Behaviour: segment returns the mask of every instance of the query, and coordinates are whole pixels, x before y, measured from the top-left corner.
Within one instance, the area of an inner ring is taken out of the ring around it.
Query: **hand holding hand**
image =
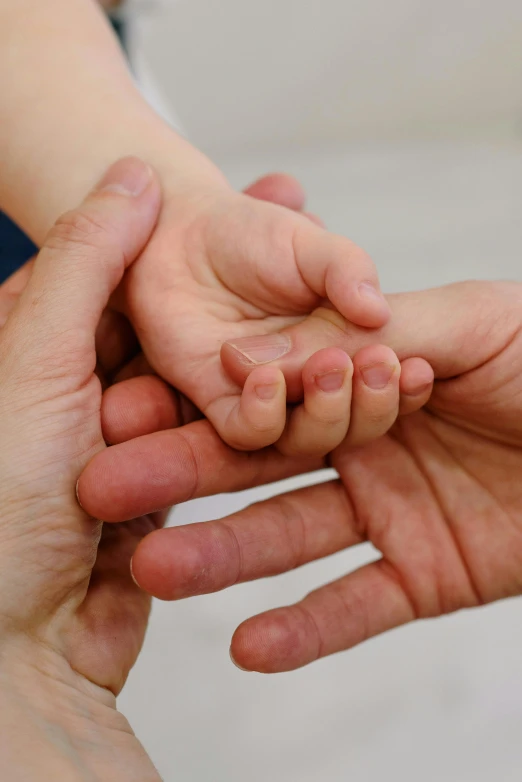
[[[388,305],[379,290],[376,271],[369,257],[345,238],[331,235],[302,214],[234,192],[219,178],[211,186],[166,199],[158,227],[144,253],[126,277],[118,302],[133,324],[147,358],[154,370],[189,398],[213,424],[225,441],[236,448],[258,449],[278,441],[286,424],[287,396],[283,374],[269,360],[285,349],[283,343],[269,353],[264,350],[265,337],[293,323],[298,331],[302,320],[326,298],[352,322],[368,328],[383,326],[389,315]],[[249,339],[261,365],[249,377],[243,393],[222,369],[219,353],[223,341]],[[345,372],[345,356],[324,356],[320,367],[310,367],[311,373]],[[341,400],[349,408],[349,399],[346,393]]]
[[[355,451],[347,442],[331,454],[328,462],[339,472],[339,480],[293,492],[257,504],[224,520],[155,532],[141,543],[134,557],[134,575],[145,590],[167,600],[220,590],[236,583],[280,573],[348,547],[370,540],[382,556],[376,561],[312,593],[297,604],[249,619],[237,630],[232,643],[232,655],[244,668],[265,672],[286,671],[354,645],[400,624],[522,594],[522,495],[519,482],[522,465],[522,289],[520,284],[477,282],[391,297],[392,321],[377,334],[326,328],[310,350],[332,344],[358,350],[374,339],[391,346],[402,361],[421,355],[434,368],[436,381],[431,399],[423,410],[399,420],[386,437]],[[293,361],[291,350],[280,362],[280,369],[291,376]]]

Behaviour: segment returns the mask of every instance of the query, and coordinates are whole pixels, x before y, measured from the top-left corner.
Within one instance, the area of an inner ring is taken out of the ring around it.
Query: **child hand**
[[[368,329],[383,326],[389,317],[389,307],[380,292],[375,268],[367,255],[348,240],[328,233],[305,217],[273,204],[260,202],[217,183],[211,188],[182,198],[168,197],[152,240],[125,280],[120,304],[133,323],[145,353],[154,370],[182,392],[206,415],[226,442],[239,449],[257,449],[277,441],[284,431],[286,416],[286,392],[283,374],[274,366],[260,367],[250,378],[243,394],[221,365],[219,350],[224,341],[271,334],[292,325],[297,335],[307,326],[306,314],[328,301],[350,322]],[[277,357],[277,347],[267,359]],[[352,371],[347,362],[344,371]],[[315,373],[314,364],[307,369]]]
[[[281,452],[290,455],[324,456],[346,440],[346,446],[357,447],[373,441],[386,433],[398,416],[415,412],[428,402],[433,386],[433,370],[424,359],[405,356],[401,365],[397,354],[383,344],[368,344],[384,337],[382,332],[368,332],[349,323],[338,313],[328,308],[320,307],[298,326],[292,326],[277,334],[225,342],[221,350],[223,366],[231,378],[244,389],[241,404],[246,409],[253,392],[253,387],[262,374],[276,373],[284,379],[289,399],[304,402],[288,412],[285,430],[275,447]],[[281,356],[269,364],[259,362],[277,350]]]
[[[415,358],[404,361],[402,365],[394,352],[384,345],[371,345],[360,350],[351,358],[339,347],[327,347],[316,352],[305,362],[301,374],[304,401],[293,409],[288,408],[285,428],[275,446],[282,454],[290,456],[325,456],[342,443],[349,447],[360,447],[384,435],[395,422],[399,414],[410,414],[420,409],[429,399],[433,385],[433,370],[424,359]],[[253,385],[262,374],[268,371],[282,373],[281,368],[266,366],[254,369],[246,380],[241,402],[243,409],[247,409],[253,394]]]

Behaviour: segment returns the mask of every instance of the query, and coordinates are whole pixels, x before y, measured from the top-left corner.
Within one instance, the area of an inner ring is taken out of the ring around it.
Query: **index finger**
[[[296,475],[317,470],[326,466],[324,460],[313,458],[297,458],[282,456],[273,447],[252,453],[235,451],[224,443],[208,421],[202,419],[179,428],[146,435],[106,449],[93,458],[80,477],[77,488],[78,499],[84,510],[94,517],[109,522],[125,521],[195,498],[226,492],[238,491],[284,479]]]

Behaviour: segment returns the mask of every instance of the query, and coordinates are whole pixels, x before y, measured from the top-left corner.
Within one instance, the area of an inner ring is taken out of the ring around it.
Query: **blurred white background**
[[[141,16],[134,40],[139,70],[152,80],[193,141],[216,159],[237,187],[270,170],[285,169],[300,177],[310,194],[310,205],[334,230],[347,234],[373,254],[386,290],[424,287],[470,277],[521,279],[522,241],[522,3],[518,0],[439,0],[435,3],[406,0],[162,0],[156,12]],[[402,629],[296,673],[269,678],[240,672],[228,660],[228,643],[235,626],[250,614],[288,602],[376,555],[364,546],[280,578],[238,587],[226,593],[170,605],[156,604],[145,650],[119,703],[168,782],[322,782],[400,780],[404,782],[519,782],[522,765],[522,601],[518,600]],[[189,503],[175,511],[171,524],[214,518],[283,487]]]

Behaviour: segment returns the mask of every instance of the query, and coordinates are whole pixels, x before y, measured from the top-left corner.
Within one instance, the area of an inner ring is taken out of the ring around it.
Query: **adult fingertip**
[[[158,553],[158,549],[155,545],[155,536],[158,532],[152,532],[140,541],[132,557],[130,564],[130,570],[131,576],[134,582],[141,590],[154,597],[165,599],[163,595],[158,594],[157,584],[158,576],[161,584],[162,578],[162,563],[157,560],[154,556],[154,552]]]
[[[246,620],[237,628],[232,639],[231,647],[233,659],[247,670],[267,674],[290,672],[317,659],[317,654],[313,642],[311,654],[307,628],[303,626],[299,616],[295,616],[293,611],[286,608],[280,608],[256,616]]]
[[[154,173],[152,168],[142,160],[136,157],[126,157],[119,160],[108,169],[95,189],[94,193],[102,193],[106,192],[115,193],[128,197],[138,198],[146,191],[153,181],[154,177]]]
[[[253,672],[247,668],[243,667],[235,658],[232,649],[232,645],[229,650],[229,653],[230,659],[234,666],[240,670],[244,672],[252,673],[250,672]]]
[[[391,309],[383,293],[374,285],[368,282],[364,282],[359,285],[358,290],[359,295],[364,311],[364,317],[380,326],[388,322],[391,315]],[[365,325],[363,322],[361,325]]]

